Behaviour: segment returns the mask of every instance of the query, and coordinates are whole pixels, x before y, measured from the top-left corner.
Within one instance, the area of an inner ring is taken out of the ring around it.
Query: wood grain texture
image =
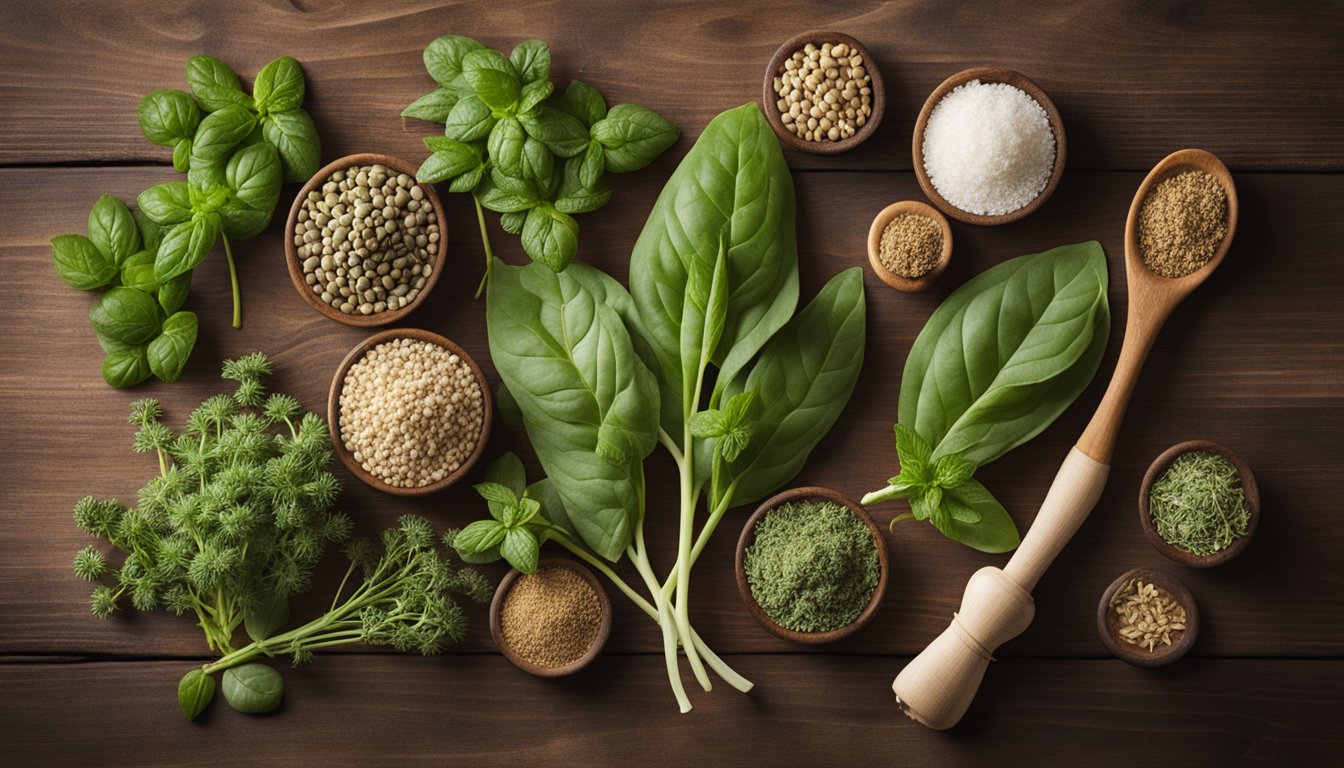
[[[1000,661],[961,727],[947,734],[930,731],[897,713],[882,678],[903,660],[823,655],[733,657],[732,662],[759,684],[749,697],[730,690],[697,696],[693,713],[677,716],[656,657],[607,655],[571,678],[552,680],[529,677],[499,656],[423,658],[332,656],[303,671],[285,670],[286,699],[275,715],[240,716],[218,700],[194,726],[183,723],[172,694],[185,662],[0,664],[0,689],[24,706],[6,707],[6,762],[27,768],[73,765],[91,757],[105,766],[434,766],[608,765],[859,766],[888,755],[905,765],[1004,765],[1083,765],[1094,768],[1166,765],[1199,768],[1266,765],[1321,765],[1344,747],[1336,716],[1344,704],[1344,663],[1319,661],[1188,660],[1161,672],[1136,669],[1120,661]]]
[[[224,59],[249,80],[263,64],[282,53],[296,56],[308,74],[309,104],[330,158],[358,151],[384,151],[416,161],[427,154],[420,140],[433,126],[399,117],[402,109],[432,86],[419,54],[439,34],[465,34],[505,49],[530,36],[552,45],[557,78],[582,78],[615,102],[633,101],[657,110],[693,138],[714,114],[760,97],[761,74],[776,46],[805,29],[827,28],[855,35],[871,49],[886,84],[888,109],[876,134],[856,151],[830,159],[789,152],[795,167],[906,169],[911,165],[910,139],[921,103],[946,76],[975,65],[1017,69],[1043,87],[1061,111],[1070,140],[1069,168],[1145,170],[1175,146],[1200,146],[1221,155],[1234,170],[1344,170],[1338,146],[1344,117],[1344,6],[1307,0],[1267,3],[1029,2],[947,4],[938,0],[789,4],[672,2],[655,4],[532,0],[521,3],[410,1],[390,4],[337,0],[214,2],[210,0],[172,0],[151,4],[79,2],[7,3],[0,7],[0,164],[169,161],[168,150],[148,144],[135,127],[135,104],[150,89],[184,88],[183,67],[188,56],[204,52]]]

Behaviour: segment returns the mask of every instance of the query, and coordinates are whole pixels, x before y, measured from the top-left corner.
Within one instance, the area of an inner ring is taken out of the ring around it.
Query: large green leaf
[[[80,235],[59,235],[51,239],[53,263],[57,273],[68,285],[79,290],[93,290],[107,285],[118,273],[117,266],[94,245],[87,237]]]
[[[87,226],[88,238],[114,265],[121,266],[127,258],[140,249],[141,242],[139,230],[129,210],[119,199],[110,195],[102,195],[89,212]]]
[[[957,453],[976,466],[988,463],[1040,433],[1083,391],[1100,364],[1109,334],[1106,260],[1100,244],[1092,241],[1013,259],[991,268],[959,288],[935,311],[913,346],[905,366],[899,402],[899,421],[916,430],[934,448],[933,459]]]
[[[699,406],[690,395],[698,372],[683,361],[683,350],[701,354],[720,368],[720,385],[732,380],[795,311],[798,289],[793,183],[777,140],[757,106],[750,104],[722,113],[711,122],[665,186],[635,246],[630,265],[631,292],[662,372],[663,426],[679,441],[683,423]],[[727,305],[717,344],[711,349],[700,350],[716,263],[725,258]]]
[[[643,461],[657,441],[658,384],[635,353],[629,333],[613,305],[624,292],[616,282],[580,262],[559,274],[538,263],[519,268],[495,261],[486,304],[491,357],[501,377],[521,409],[528,435],[548,478],[569,511],[572,524],[591,550],[615,561],[628,545],[643,507]]]

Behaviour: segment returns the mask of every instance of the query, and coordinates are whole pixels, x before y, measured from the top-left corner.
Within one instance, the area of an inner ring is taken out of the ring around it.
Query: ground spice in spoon
[[[514,581],[501,606],[500,627],[502,639],[516,654],[532,664],[543,667],[562,667],[578,660],[594,645],[600,628],[602,611],[600,599],[592,586],[570,567],[543,564],[535,573],[521,575]]]
[[[1144,262],[1151,271],[1162,277],[1179,278],[1197,271],[1212,258],[1227,233],[1228,209],[1226,192],[1217,179],[1204,171],[1192,170],[1177,174],[1157,184],[1146,198],[1140,210],[1138,223],[1140,254]]]
[[[924,276],[934,269],[940,260],[943,248],[943,237],[942,230],[938,223],[929,217],[916,214],[904,214],[894,217],[884,228],[881,235],[878,254],[881,262],[888,270],[902,277],[916,279]]]

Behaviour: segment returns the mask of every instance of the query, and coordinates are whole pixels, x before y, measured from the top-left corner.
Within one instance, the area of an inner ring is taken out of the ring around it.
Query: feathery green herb
[[[1208,451],[1193,451],[1177,457],[1150,489],[1150,514],[1159,535],[1169,543],[1195,555],[1208,556],[1223,549],[1248,532],[1249,512],[1237,467],[1222,456]]]

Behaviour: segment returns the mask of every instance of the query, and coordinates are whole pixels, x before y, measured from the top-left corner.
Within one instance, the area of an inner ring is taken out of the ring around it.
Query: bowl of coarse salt
[[[1037,210],[1055,190],[1065,165],[1066,141],[1061,116],[1045,92],[1030,79],[1013,70],[981,67],[964,70],[943,81],[928,97],[918,117],[912,143],[914,169],[921,188],[938,209],[959,221],[980,225],[998,225],[1018,220]]]

